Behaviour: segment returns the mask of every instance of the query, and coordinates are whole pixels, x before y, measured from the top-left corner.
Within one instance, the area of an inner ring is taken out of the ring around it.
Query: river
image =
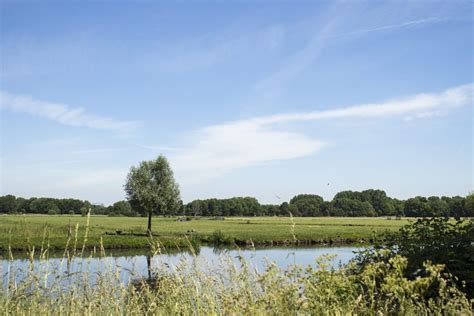
[[[110,255],[102,256],[91,256],[87,258],[74,258],[69,262],[65,258],[51,256],[47,259],[35,259],[31,262],[28,258],[20,258],[12,260],[0,259],[3,279],[3,287],[7,284],[8,280],[14,280],[18,282],[25,278],[30,268],[34,269],[36,275],[44,275],[49,274],[49,278],[53,279],[59,275],[65,276],[77,276],[86,272],[90,282],[94,282],[96,276],[107,271],[114,271],[122,283],[127,283],[131,280],[148,277],[156,271],[161,269],[178,270],[184,271],[196,265],[202,271],[214,271],[220,269],[233,262],[239,268],[243,258],[251,269],[263,272],[267,264],[274,264],[283,270],[292,265],[305,266],[309,265],[316,266],[316,258],[328,254],[335,256],[328,261],[329,265],[335,268],[350,261],[354,257],[355,253],[359,248],[351,246],[335,247],[276,247],[248,249],[250,248],[239,249],[217,248],[202,246],[198,252],[194,254],[188,251],[162,253],[151,256],[142,251],[110,251]],[[69,277],[65,277],[66,282],[71,282]]]

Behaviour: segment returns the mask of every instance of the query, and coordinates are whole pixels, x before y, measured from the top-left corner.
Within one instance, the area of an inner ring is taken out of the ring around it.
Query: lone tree
[[[138,167],[131,167],[125,186],[125,190],[127,194],[127,198],[131,204],[137,206],[142,210],[148,213],[148,233],[151,237],[152,233],[151,222],[153,213],[158,214],[163,214],[167,212],[175,210],[179,207],[180,197],[179,187],[175,181],[172,170],[167,159],[161,155],[156,160],[146,161],[142,161]]]

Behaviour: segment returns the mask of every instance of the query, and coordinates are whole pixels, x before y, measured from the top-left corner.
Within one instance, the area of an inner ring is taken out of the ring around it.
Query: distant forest
[[[419,196],[405,200],[388,197],[384,191],[371,189],[359,192],[355,191],[344,191],[337,193],[331,201],[325,201],[322,197],[312,194],[303,194],[295,196],[288,202],[284,202],[280,205],[260,204],[256,198],[250,197],[235,197],[227,199],[215,199],[195,200],[186,204],[182,204],[175,209],[171,209],[160,215],[205,216],[289,216],[290,212],[294,216],[318,217],[323,216],[367,217],[380,216],[434,217],[474,217],[474,193],[464,197],[459,196],[451,197],[423,197]],[[110,206],[98,205],[86,201],[75,199],[35,198],[26,199],[12,195],[0,196],[0,213],[17,214],[47,214],[51,215],[70,214],[80,214],[85,215],[91,208],[91,214],[96,215],[121,216],[142,216],[146,213],[126,201],[119,201]]]

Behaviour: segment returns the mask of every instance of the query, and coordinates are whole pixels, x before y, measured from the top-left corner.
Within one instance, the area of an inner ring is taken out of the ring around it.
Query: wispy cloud
[[[368,35],[372,33],[387,31],[391,31],[440,22],[446,20],[446,18],[433,17],[411,20],[407,20],[392,24],[379,24],[369,28],[359,27],[352,31],[342,31],[346,28],[344,20],[345,15],[340,12],[340,3],[327,12],[325,24],[321,27],[310,37],[305,46],[288,57],[279,69],[258,81],[254,86],[257,102],[250,103],[258,103],[263,99],[272,100],[276,98],[286,91],[288,85],[316,61],[328,43],[337,39],[359,35],[359,36]],[[311,28],[310,24],[305,26]]]
[[[286,30],[284,25],[277,24],[273,24],[256,29],[251,29],[247,31],[227,29],[228,30],[216,30],[214,33],[191,39],[179,40],[166,48],[160,47],[141,57],[139,63],[156,70],[177,73],[199,70],[209,68],[221,64],[225,64],[230,59],[241,58],[242,54],[265,55],[280,48],[285,40],[285,36]]]
[[[110,118],[95,115],[87,113],[83,108],[77,107],[72,107],[64,104],[38,100],[34,99],[30,96],[18,95],[14,95],[0,90],[0,109],[10,110],[16,112],[24,113],[48,119],[64,125],[78,127],[85,127],[94,129],[107,130],[123,135],[128,135],[134,131],[140,124],[134,121],[122,121]]]
[[[307,136],[300,134],[269,127],[252,120],[245,120],[207,127],[196,132],[195,143],[189,148],[172,158],[173,165],[179,173],[185,173],[187,182],[199,181],[205,178],[221,175],[231,170],[271,161],[291,159],[311,155],[325,145],[322,141],[314,140]]]
[[[282,127],[280,123],[337,119],[360,119],[394,117],[401,117],[407,119],[419,118],[445,114],[454,108],[472,104],[473,100],[474,83],[448,89],[439,93],[424,93],[384,102],[363,104],[322,111],[283,114],[251,118],[206,127],[196,131],[194,138],[194,144],[173,157],[173,163],[177,170],[186,174],[187,178],[197,182],[205,178],[223,174],[231,170],[271,161],[292,159],[312,155],[325,145],[325,141],[314,139],[304,134],[292,132]]]
[[[133,144],[133,145],[143,149],[152,150],[150,151],[167,152],[174,152],[182,150],[181,148],[177,147],[162,146],[152,145],[148,145],[136,143]]]
[[[334,23],[332,20],[321,30],[315,35],[311,39],[305,47],[290,57],[282,67],[270,75],[257,82],[254,87],[254,88],[259,95],[268,96],[269,94],[273,94],[277,91],[282,90],[282,88],[303,71],[318,57],[323,48],[323,45],[327,36],[331,33]]]
[[[421,19],[402,22],[402,23],[386,25],[381,25],[376,27],[356,30],[356,31],[347,32],[330,36],[331,38],[344,37],[355,35],[361,35],[374,32],[386,31],[406,28],[416,26],[432,23],[440,22],[446,19],[436,17],[427,18]]]
[[[379,103],[374,103],[364,104],[324,111],[316,111],[312,112],[287,114],[262,117],[251,119],[255,122],[261,125],[265,125],[288,121],[305,121],[326,119],[345,118],[357,117],[361,118],[380,117],[406,115],[404,116],[423,117],[427,113],[435,111],[439,114],[446,113],[450,110],[456,107],[472,103],[474,87],[474,83],[467,84],[448,89],[440,93],[423,93],[412,96]]]

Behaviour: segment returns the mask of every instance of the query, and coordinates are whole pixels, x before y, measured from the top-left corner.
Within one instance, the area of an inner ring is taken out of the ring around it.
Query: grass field
[[[181,222],[174,218],[153,217],[153,232],[162,244],[168,247],[181,246],[187,243],[189,239],[200,242],[217,242],[245,244],[251,241],[257,244],[263,244],[267,245],[288,243],[297,240],[304,243],[347,243],[370,242],[373,237],[381,237],[385,232],[398,230],[402,226],[408,223],[408,219],[397,220],[384,218],[305,218],[273,217],[227,218],[220,220],[205,218],[197,218],[190,221]],[[10,215],[0,217],[0,250],[7,250],[10,245],[13,250],[22,250],[32,246],[39,247],[49,244],[49,248],[60,249],[65,247],[68,235],[72,236],[70,243],[74,243],[76,226],[78,226],[78,244],[82,246],[87,224],[87,217],[74,216]],[[146,233],[147,218],[141,218],[91,216],[86,244],[87,247],[99,246],[102,241],[105,248],[145,248],[149,246],[149,238],[138,235]]]

